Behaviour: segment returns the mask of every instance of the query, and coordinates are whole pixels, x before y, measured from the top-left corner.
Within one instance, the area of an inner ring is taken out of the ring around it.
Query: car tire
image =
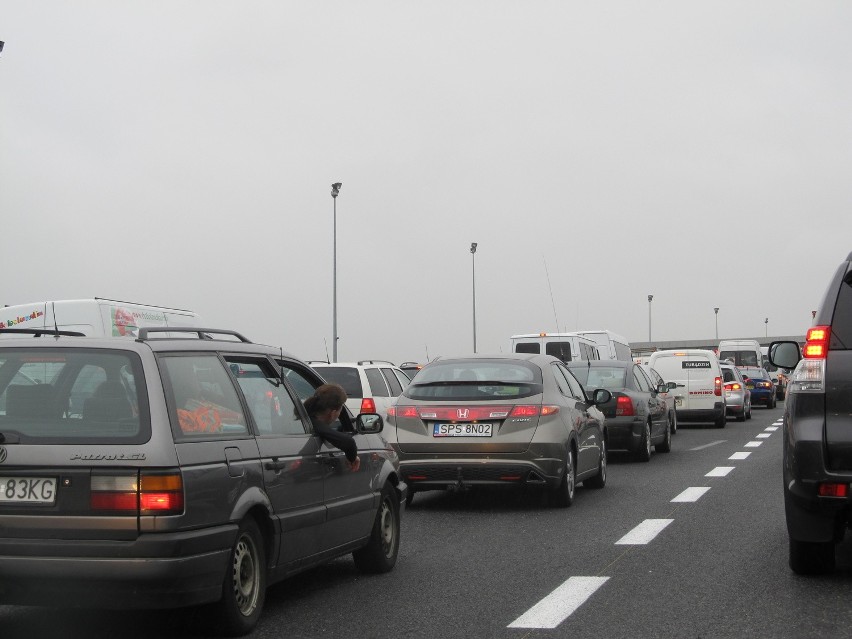
[[[388,572],[394,568],[398,556],[400,535],[400,517],[399,498],[394,488],[388,484],[384,485],[381,501],[374,522],[369,541],[366,546],[353,552],[353,556],[356,566],[361,572],[372,573],[383,573]]]
[[[227,570],[223,580],[222,599],[211,607],[217,622],[216,630],[226,636],[240,636],[250,633],[255,627],[260,617],[265,600],[266,586],[266,564],[264,539],[255,520],[250,518],[240,524],[236,540],[231,550]]]
[[[409,486],[405,501],[406,507],[410,507],[413,502],[415,493],[415,491]]]
[[[672,431],[672,435],[676,434],[678,429],[677,416],[676,412],[672,411],[671,415]]]
[[[744,407],[742,411],[742,412],[736,415],[736,421],[741,422],[742,422],[746,421],[747,417],[746,416],[746,411]]]
[[[661,453],[667,453],[671,452],[671,423],[667,422],[663,441],[660,443],[655,445],[655,451]]]
[[[601,440],[601,452],[599,462],[599,471],[597,475],[588,479],[584,480],[584,486],[595,489],[600,489],[605,488],[607,476],[607,452],[605,440]]]
[[[835,546],[833,541],[823,542],[805,542],[796,540],[791,537],[789,541],[789,564],[794,573],[805,575],[814,575],[832,573],[835,568]]]
[[[746,416],[745,414],[747,420],[753,419],[752,418],[752,407],[750,401],[747,408]]]
[[[639,448],[635,453],[636,460],[643,462],[648,462],[651,457],[651,432],[650,423],[645,422]]]
[[[715,420],[714,424],[716,428],[723,428],[726,426],[727,418],[725,413],[723,411],[723,414],[719,418]]]
[[[569,447],[566,458],[564,474],[559,484],[550,491],[550,505],[559,508],[568,508],[573,504],[576,488],[576,468],[573,449]]]

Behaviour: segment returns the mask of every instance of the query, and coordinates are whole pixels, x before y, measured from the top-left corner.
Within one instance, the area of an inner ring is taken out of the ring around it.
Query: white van
[[[632,361],[632,353],[627,339],[620,335],[616,334],[611,331],[605,329],[603,330],[597,330],[577,331],[578,334],[594,341],[598,346],[601,355],[601,359],[608,360],[613,360]]]
[[[687,349],[685,350],[663,350],[654,352],[650,357],[649,366],[655,369],[666,383],[676,383],[672,393],[675,399],[675,409],[678,422],[688,421],[713,422],[719,428],[726,426],[726,408],[722,373],[717,356],[713,351],[700,349]]]
[[[171,326],[192,327],[200,326],[200,320],[195,312],[99,298],[50,301],[0,307],[0,329],[37,329],[75,331],[88,336],[109,337],[136,337],[137,329],[144,327],[167,327]]]
[[[592,340],[575,333],[540,333],[515,335],[511,337],[511,352],[518,353],[524,353],[545,354],[555,356],[564,362],[581,360],[586,361],[602,359],[597,344]]]
[[[718,349],[718,356],[719,360],[723,360],[730,359],[735,366],[764,367],[764,356],[760,344],[757,340],[745,339],[738,339],[736,340],[724,340],[720,341]]]

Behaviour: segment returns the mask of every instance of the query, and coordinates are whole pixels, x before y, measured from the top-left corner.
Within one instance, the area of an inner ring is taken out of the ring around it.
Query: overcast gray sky
[[[0,304],[98,296],[196,310],[208,325],[237,329],[255,341],[278,345],[306,359],[319,359],[332,350],[333,181],[344,183],[337,202],[339,359],[421,360],[473,350],[471,241],[479,243],[475,258],[477,349],[505,353],[512,333],[607,328],[638,342],[648,340],[648,294],[652,294],[652,338],[662,340],[713,338],[716,305],[720,338],[803,334],[836,266],[852,249],[852,2],[764,2],[388,1],[218,2],[203,0],[0,2],[0,212]]]

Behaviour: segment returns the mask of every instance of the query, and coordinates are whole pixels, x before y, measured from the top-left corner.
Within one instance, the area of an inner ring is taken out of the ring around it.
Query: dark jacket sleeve
[[[357,458],[358,452],[357,445],[351,434],[339,431],[328,425],[319,423],[315,420],[312,420],[314,432],[329,443],[344,452],[348,461],[353,462]]]

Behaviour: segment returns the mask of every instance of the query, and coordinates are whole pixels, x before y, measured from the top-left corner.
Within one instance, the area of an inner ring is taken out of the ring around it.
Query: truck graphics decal
[[[26,316],[20,316],[4,321],[0,321],[0,329],[5,328],[10,328],[22,323],[41,317],[45,314],[41,311],[33,311],[32,313]]]

